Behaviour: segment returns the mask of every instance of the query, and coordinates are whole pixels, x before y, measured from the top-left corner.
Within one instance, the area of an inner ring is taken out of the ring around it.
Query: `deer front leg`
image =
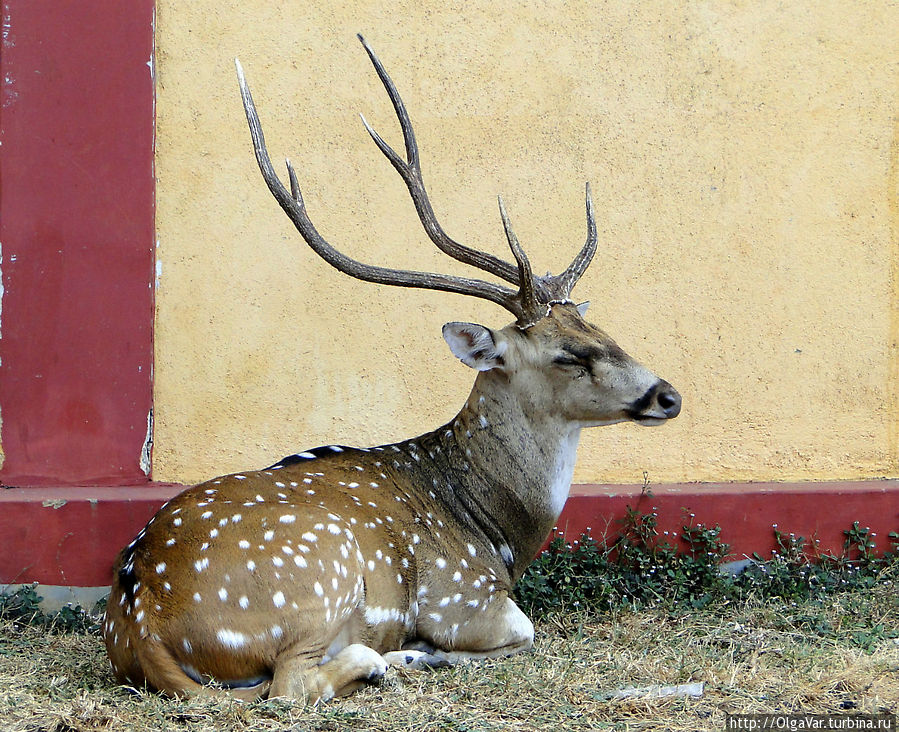
[[[346,695],[366,684],[377,682],[385,673],[387,665],[383,657],[370,647],[356,643],[346,647],[324,664],[311,666],[308,656],[290,656],[278,659],[268,697],[282,696],[310,703]]]
[[[433,646],[433,650],[419,645],[412,646],[431,658],[421,659],[420,665],[437,665],[429,662],[434,658],[450,665],[462,660],[492,658],[515,654],[533,647],[534,625],[506,593],[498,593],[484,601],[486,605],[474,606],[468,603],[458,604],[448,612],[427,612],[418,624],[419,638]]]

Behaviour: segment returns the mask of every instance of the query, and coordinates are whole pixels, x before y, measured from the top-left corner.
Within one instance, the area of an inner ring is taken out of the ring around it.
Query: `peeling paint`
[[[61,508],[67,504],[67,501],[64,499],[47,499],[42,501],[42,506],[57,509]]]
[[[147,418],[147,430],[145,440],[142,447],[139,462],[140,468],[145,475],[150,476],[152,454],[153,436],[153,409],[151,408],[148,413]]]
[[[2,6],[2,19],[0,23],[2,27],[2,48],[7,49],[15,46],[15,38],[12,28],[10,3],[4,2]],[[12,88],[13,80],[8,73],[4,72],[3,79],[2,105],[6,107],[15,100],[16,93]],[[5,292],[3,281],[3,261],[2,242],[0,242],[0,340],[2,340],[2,309]],[[5,454],[2,447],[2,405],[0,405],[0,468],[2,468],[5,461]],[[2,353],[0,353],[0,366],[2,366]]]
[[[0,340],[2,340],[2,308],[4,292],[3,277],[3,265],[2,242],[0,242]],[[2,445],[2,405],[0,405],[0,470],[3,466],[5,461],[5,454]],[[5,15],[4,17],[4,40],[6,35]],[[0,366],[2,366],[2,351],[0,351]]]
[[[12,34],[12,28],[10,16],[10,3],[3,3],[2,26],[2,42],[4,47],[13,47],[15,44],[15,40]]]
[[[3,260],[2,241],[0,241],[0,340],[2,340],[2,310],[3,298],[5,291],[3,283]],[[2,353],[0,353],[0,366],[2,366]]]
[[[2,45],[3,49],[15,46],[15,38],[12,28],[11,16],[9,3],[4,3],[2,9]],[[7,107],[14,103],[18,95],[14,88],[15,81],[14,77],[10,75],[8,71],[4,71],[3,80],[2,107]]]

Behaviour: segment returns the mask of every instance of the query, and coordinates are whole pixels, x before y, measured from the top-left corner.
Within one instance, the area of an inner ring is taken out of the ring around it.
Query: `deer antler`
[[[362,35],[357,34],[387,92],[392,103],[402,130],[406,152],[406,160],[402,159],[367,122],[362,115],[362,122],[376,144],[398,172],[406,184],[423,226],[432,242],[442,251],[457,260],[488,272],[514,284],[519,283],[519,272],[516,267],[487,253],[480,252],[460,244],[447,235],[439,223],[431,205],[423,181],[417,144],[412,125],[404,104],[395,86],[376,54]]]
[[[291,191],[287,190],[275,172],[268,153],[257,111],[239,61],[235,60],[241,93],[259,168],[271,192],[311,248],[326,261],[337,269],[357,279],[383,284],[446,291],[483,298],[500,305],[516,316],[518,324],[523,327],[529,326],[545,315],[547,303],[567,299],[571,289],[590,263],[596,247],[596,231],[588,183],[587,195],[588,239],[580,253],[562,275],[534,278],[527,257],[517,241],[500,199],[501,214],[509,244],[517,263],[516,267],[492,255],[472,249],[453,240],[439,224],[424,187],[417,144],[409,117],[398,91],[377,56],[363,37],[358,35],[394,106],[404,137],[406,160],[400,157],[362,117],[366,130],[406,183],[422,225],[432,242],[442,251],[457,260],[473,266],[519,286],[518,292],[505,287],[471,278],[374,266],[350,258],[333,247],[317,231],[307,213],[294,169],[287,160]]]
[[[431,273],[386,268],[365,264],[345,255],[330,245],[319,233],[308,216],[293,167],[288,160],[287,165],[291,186],[289,193],[275,172],[268,153],[257,112],[240,64],[236,62],[239,83],[258,164],[264,179],[273,195],[292,221],[299,232],[314,251],[335,268],[355,278],[381,284],[439,290],[480,297],[499,304],[520,318],[522,311],[515,292],[507,288],[474,279]]]
[[[584,273],[591,262],[596,251],[597,239],[597,231],[594,214],[590,185],[588,181],[586,188],[587,239],[583,247],[565,271],[558,275],[547,278],[549,282],[544,281],[548,289],[555,293],[557,298],[566,300],[574,286]]]
[[[524,312],[525,320],[530,324],[534,323],[546,314],[547,310],[545,306],[541,307],[535,292],[535,283],[530,264],[513,230],[502,200],[501,195],[498,199],[501,218],[509,245],[518,265],[520,281],[519,296]]]

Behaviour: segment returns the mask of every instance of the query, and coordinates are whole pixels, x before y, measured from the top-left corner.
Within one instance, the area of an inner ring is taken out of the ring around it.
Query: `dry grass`
[[[134,694],[113,684],[99,637],[89,635],[55,635],[31,626],[18,626],[0,619],[0,728],[5,732],[109,730],[234,730],[259,732],[271,730],[666,730],[670,732],[723,729],[724,713],[761,711],[839,713],[844,709],[870,713],[899,711],[899,645],[894,638],[876,636],[877,628],[899,628],[899,604],[894,585],[885,585],[861,596],[838,598],[823,608],[752,607],[671,616],[661,611],[618,614],[583,623],[571,615],[540,623],[535,651],[512,658],[433,671],[390,671],[382,686],[309,709],[278,700],[243,705],[229,699],[173,701],[151,694]],[[622,687],[691,682],[706,682],[702,698],[611,699],[608,694]],[[875,635],[867,651],[859,649],[859,635],[868,625]],[[829,631],[815,630],[815,623],[825,623]]]

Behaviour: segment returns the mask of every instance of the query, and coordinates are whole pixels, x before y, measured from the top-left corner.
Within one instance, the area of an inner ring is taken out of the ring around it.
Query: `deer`
[[[288,190],[271,164],[256,107],[239,61],[235,66],[256,160],[267,187],[311,249],[339,271],[364,281],[462,294],[489,300],[514,315],[514,322],[498,330],[469,322],[449,322],[441,330],[452,354],[477,372],[470,395],[454,419],[433,431],[411,439],[374,447],[324,446],[293,453],[265,469],[225,475],[188,488],[161,507],[116,559],[103,629],[105,645],[117,682],[177,697],[226,693],[243,700],[282,696],[312,705],[381,681],[389,667],[426,668],[515,654],[533,647],[535,626],[513,600],[513,587],[548,537],[568,497],[581,429],[624,422],[658,426],[679,415],[682,400],[675,388],[628,355],[604,331],[584,320],[585,308],[569,298],[594,256],[598,239],[589,183],[586,187],[587,239],[569,266],[558,275],[535,276],[499,197],[499,212],[514,263],[456,242],[438,223],[424,186],[417,143],[405,104],[376,54],[362,35],[358,36],[391,101],[403,135],[406,156],[401,156],[362,118],[365,129],[405,182],[426,234],[443,253],[507,283],[368,265],[342,254],[322,237],[309,218],[292,164],[287,160]]]

